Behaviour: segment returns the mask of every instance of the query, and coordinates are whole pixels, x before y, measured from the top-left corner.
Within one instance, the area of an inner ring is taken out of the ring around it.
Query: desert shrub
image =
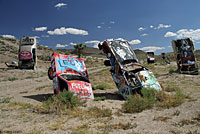
[[[112,110],[107,108],[108,109],[102,109],[95,106],[96,107],[90,107],[88,110],[88,116],[91,117],[99,118],[100,117],[111,117],[112,115]]]
[[[18,109],[26,109],[31,108],[34,106],[32,104],[20,102],[11,102],[7,105],[10,107],[16,107]]]
[[[100,84],[95,87],[95,89],[105,90],[106,89],[111,89],[112,88],[109,84],[103,83],[104,84]]]
[[[166,85],[168,86],[164,88],[164,91],[169,92],[173,92],[177,90],[177,87],[175,85],[171,84],[172,85]]]
[[[15,77],[11,77],[7,79],[10,81],[14,81],[19,79]]]
[[[0,103],[9,103],[11,98],[9,97],[5,97],[7,98],[0,99]]]
[[[46,55],[39,55],[41,56],[37,56],[39,60],[48,61],[50,61],[50,56]]]
[[[129,96],[128,97],[124,105],[123,104],[123,108],[125,112],[134,113],[140,112],[148,108],[151,108],[154,104],[156,102],[156,98],[155,97],[156,91],[153,89],[143,88],[141,91],[141,95],[139,94],[137,94]]]
[[[175,93],[170,95],[169,95],[164,92],[163,91],[157,94],[156,97],[158,101],[157,106],[164,108],[176,107],[177,106],[181,105],[184,101],[184,100],[186,97],[180,89],[176,89]]]
[[[139,94],[135,94],[137,95],[129,96],[128,97],[124,105],[123,104],[123,108],[124,112],[133,113],[135,113],[143,111],[145,109],[144,104],[144,100]]]
[[[155,105],[162,108],[166,108],[175,107],[181,105],[186,97],[179,88],[175,88],[175,93],[173,94],[167,94],[163,91],[160,91],[158,92],[153,89],[144,88],[142,89],[141,90],[141,94],[137,94],[128,96],[127,100],[126,101],[122,107],[122,111],[130,113],[135,113],[140,112],[146,109],[151,108]]]
[[[94,101],[103,101],[107,98],[104,96],[100,97],[96,97],[95,96]]]
[[[59,94],[51,96],[53,97],[48,98],[48,100],[43,102],[43,106],[47,109],[48,109],[49,112],[54,112],[58,114],[62,114],[66,109],[72,109],[84,103],[81,98],[75,97],[73,92],[68,91],[64,90],[64,91],[59,93]]]
[[[0,39],[0,44],[5,45],[4,41],[1,41]]]

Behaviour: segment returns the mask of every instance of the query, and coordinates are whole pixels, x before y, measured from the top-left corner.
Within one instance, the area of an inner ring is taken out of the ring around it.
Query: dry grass
[[[33,105],[28,103],[16,102],[10,102],[8,105],[8,107],[15,109],[24,109],[33,108]]]
[[[171,117],[167,116],[157,116],[159,117],[154,117],[153,121],[161,121],[165,122],[169,119],[171,119]]]

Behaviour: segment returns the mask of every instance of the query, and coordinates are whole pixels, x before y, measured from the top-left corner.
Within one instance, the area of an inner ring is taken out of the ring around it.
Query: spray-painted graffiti
[[[58,59],[55,61],[59,64],[58,65],[57,69],[63,71],[66,69],[70,68],[74,70],[75,70],[80,73],[82,70],[83,72],[84,66],[81,60],[75,59],[72,57],[67,57],[67,59]]]
[[[70,91],[74,92],[74,96],[76,96],[83,99],[94,99],[94,96],[92,91],[92,87],[90,83],[89,82],[86,67],[84,63],[83,59],[70,56],[71,55],[60,55],[56,53],[55,52],[52,56],[51,61],[51,66],[53,73],[53,78],[54,92],[58,93],[63,90],[66,89],[69,91]]]
[[[77,83],[70,82],[68,83],[71,91],[75,93],[74,95],[80,97],[81,98],[85,98],[94,99],[92,91],[91,84],[86,83],[84,82],[85,83],[81,82]]]
[[[150,88],[153,88],[157,90],[158,91],[162,90],[159,83],[156,79],[152,72],[148,70],[144,70],[146,71],[141,71],[137,73],[138,78],[140,81],[143,87],[148,88],[146,87]]]

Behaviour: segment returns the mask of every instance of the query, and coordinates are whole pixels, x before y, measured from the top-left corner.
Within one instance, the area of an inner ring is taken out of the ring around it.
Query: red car
[[[55,53],[53,53],[51,59],[51,66],[48,71],[48,75],[51,80],[53,80],[54,92],[56,94],[65,89],[68,91],[74,92],[74,95],[83,99],[94,99],[92,88],[92,87],[89,81],[88,76],[87,70],[83,59],[82,58],[78,58],[68,55],[62,55]]]

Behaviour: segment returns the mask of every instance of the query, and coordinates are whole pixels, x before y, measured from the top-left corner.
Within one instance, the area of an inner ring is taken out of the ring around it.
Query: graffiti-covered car
[[[106,55],[109,60],[107,60],[103,63],[107,66],[111,65],[111,67],[110,71],[113,79],[120,93],[123,97],[125,100],[127,97],[127,95],[131,95],[136,92],[141,90],[139,89],[144,88],[153,88],[158,91],[162,90],[160,85],[151,71],[140,64],[133,50],[127,41],[115,40],[111,40],[113,41],[105,41],[102,43],[98,44],[99,49],[103,51]]]
[[[63,91],[65,88],[65,90],[73,92],[75,96],[79,97],[83,99],[94,99],[92,88],[92,87],[88,78],[88,75],[86,67],[83,59],[82,58],[78,58],[68,55],[63,55],[55,53],[53,53],[51,59],[51,66],[48,71],[48,75],[51,80],[53,80],[54,93],[56,94]]]
[[[18,68],[21,69],[35,69],[37,65],[37,41],[35,37],[23,37],[20,41],[19,45],[19,49],[18,58],[19,59],[18,64]]]
[[[198,74],[198,67],[194,53],[194,46],[193,42],[190,38],[186,38],[186,39],[173,40],[172,42],[172,46],[174,51],[175,56],[177,60],[175,61],[177,61],[178,71],[181,73],[194,74]]]
[[[147,52],[147,63],[150,64],[155,62],[154,52]]]

